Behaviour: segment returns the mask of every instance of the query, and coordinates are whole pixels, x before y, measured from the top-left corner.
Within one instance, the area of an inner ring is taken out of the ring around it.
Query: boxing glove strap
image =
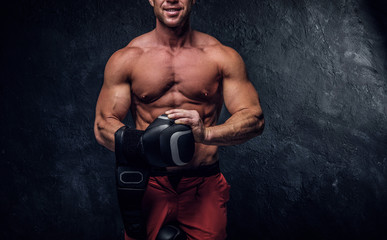
[[[115,133],[115,148],[116,158],[120,165],[125,165],[129,163],[132,165],[146,166],[143,160],[142,162],[140,147],[141,149],[140,142],[141,136],[143,135],[144,131],[134,129],[127,126],[120,127]]]
[[[149,166],[142,160],[138,150],[140,139],[143,132],[126,126],[124,126],[116,131],[115,136],[116,171],[116,177],[117,193],[120,210],[126,234],[130,237],[138,239],[145,239],[146,233],[146,228],[145,219],[142,213],[141,205],[149,177]]]

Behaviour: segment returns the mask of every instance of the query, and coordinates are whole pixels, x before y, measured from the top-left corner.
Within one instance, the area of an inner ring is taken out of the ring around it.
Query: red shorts
[[[181,229],[187,234],[188,240],[198,239],[199,240],[222,240],[226,238],[226,226],[227,222],[226,209],[226,204],[229,199],[229,191],[230,187],[221,173],[207,177],[183,177],[180,181],[176,189],[172,187],[167,176],[150,177],[143,201],[143,209],[144,213],[147,218],[147,240],[154,240],[163,225],[173,221],[177,221]],[[130,239],[125,233],[125,240],[130,240]]]

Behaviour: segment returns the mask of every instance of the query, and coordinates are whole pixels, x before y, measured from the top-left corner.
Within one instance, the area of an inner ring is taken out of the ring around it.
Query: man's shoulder
[[[193,45],[198,48],[202,49],[205,51],[211,51],[215,50],[220,49],[225,46],[222,43],[214,37],[208,34],[194,30],[192,35]]]
[[[142,55],[143,51],[141,48],[135,47],[131,47],[127,46],[123,48],[118,50],[112,54],[112,55],[109,59],[107,65],[113,65],[117,67],[124,66],[128,66],[128,64],[129,64]]]
[[[132,48],[138,48],[143,50],[151,45],[153,45],[154,41],[153,31],[149,31],[151,32],[148,32],[138,36],[132,40],[131,41],[127,46],[127,47]]]
[[[113,53],[109,60],[111,63],[120,65],[121,64],[125,64],[129,63],[133,60],[137,59],[145,52],[143,48],[134,44],[132,44],[133,41],[126,46],[120,49]]]
[[[203,48],[203,50],[208,51],[217,55],[222,55],[220,56],[237,54],[237,52],[232,48],[221,43],[219,40],[212,36],[208,34],[201,32],[197,31],[193,31],[195,32],[195,41],[197,46]]]
[[[210,35],[196,30],[192,30],[192,36],[193,40],[196,45],[211,46],[213,46],[221,44],[216,38]]]
[[[146,33],[144,34],[139,36],[130,41],[126,46],[116,51],[112,56],[112,58],[118,61],[123,60],[128,60],[132,58],[137,58],[143,54],[146,50],[146,46],[149,45],[150,39],[150,33]]]

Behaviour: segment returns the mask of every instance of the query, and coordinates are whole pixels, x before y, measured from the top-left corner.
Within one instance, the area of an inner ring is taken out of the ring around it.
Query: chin
[[[181,22],[177,23],[172,23],[164,22],[164,24],[168,27],[172,28],[176,28],[181,26],[184,24],[179,23]]]
[[[184,25],[184,21],[180,20],[175,20],[171,21],[165,20],[163,21],[162,21],[164,25],[168,27],[173,28],[179,27]]]

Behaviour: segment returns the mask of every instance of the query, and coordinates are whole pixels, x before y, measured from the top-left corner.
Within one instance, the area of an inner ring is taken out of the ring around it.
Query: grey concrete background
[[[194,8],[192,19],[193,28],[214,36],[223,43],[236,49],[245,60],[250,78],[259,93],[267,124],[263,135],[239,146],[220,147],[221,167],[232,188],[229,206],[228,239],[379,239],[387,234],[387,96],[386,92],[387,72],[387,14],[385,0],[292,1],[288,0],[230,1],[200,0]],[[122,239],[122,228],[115,192],[113,154],[96,143],[93,134],[94,108],[102,82],[104,65],[114,51],[125,46],[133,37],[151,30],[154,26],[153,11],[145,0],[76,0],[59,1],[37,0],[18,0],[1,7],[1,44],[0,121],[1,239]],[[222,122],[229,114],[223,111]]]

